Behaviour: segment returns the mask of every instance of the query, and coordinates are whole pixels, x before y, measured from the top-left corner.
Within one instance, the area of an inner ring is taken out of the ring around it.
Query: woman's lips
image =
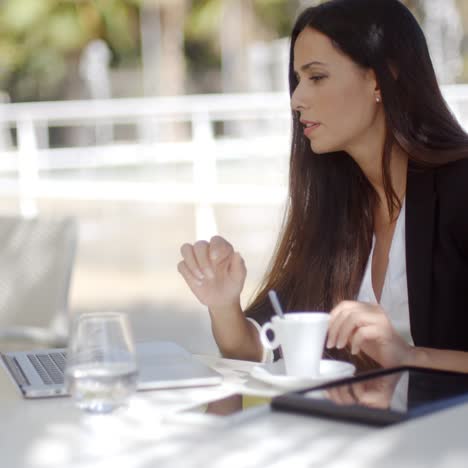
[[[319,123],[306,123],[304,129],[304,135],[307,137],[313,133],[321,124]]]

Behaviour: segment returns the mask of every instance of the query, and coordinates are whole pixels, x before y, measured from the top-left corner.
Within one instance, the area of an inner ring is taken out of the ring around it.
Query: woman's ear
[[[368,69],[367,72],[367,79],[369,82],[370,89],[373,94],[375,97],[380,96],[381,96],[380,87],[374,70],[372,69]]]

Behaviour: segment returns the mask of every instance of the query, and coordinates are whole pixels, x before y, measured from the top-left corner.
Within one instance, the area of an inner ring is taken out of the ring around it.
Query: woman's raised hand
[[[181,246],[181,252],[183,259],[178,265],[178,270],[185,280],[192,291],[201,303],[211,308],[220,308],[229,307],[240,303],[240,295],[243,288],[246,276],[246,268],[243,260],[239,253],[234,251],[232,245],[220,236],[213,236],[210,241],[199,241],[192,245],[187,243]]]

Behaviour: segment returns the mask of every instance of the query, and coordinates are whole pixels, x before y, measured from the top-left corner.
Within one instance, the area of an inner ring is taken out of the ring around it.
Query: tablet
[[[307,413],[323,417],[350,421],[377,426],[383,426],[401,422],[468,401],[468,374],[411,367],[400,367],[376,371],[295,392],[289,393],[273,398],[271,405],[273,409]]]

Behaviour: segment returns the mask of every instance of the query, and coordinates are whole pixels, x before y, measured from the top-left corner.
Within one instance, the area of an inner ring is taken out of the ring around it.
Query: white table
[[[267,387],[256,387],[247,375],[255,363],[200,356],[199,358],[212,365],[226,376],[224,383],[217,387],[139,392],[128,409],[111,415],[95,416],[85,414],[76,409],[69,398],[58,398],[38,400],[23,400],[4,371],[0,371],[0,467],[5,468],[148,468],[172,466],[184,468],[229,467],[337,467],[355,468],[378,467],[425,467],[461,468],[468,466],[468,404],[444,411],[412,422],[381,429],[285,413],[272,412],[266,408],[257,416],[224,428],[194,424],[182,424],[171,421],[171,415],[178,409],[241,391],[257,394],[268,393]]]

